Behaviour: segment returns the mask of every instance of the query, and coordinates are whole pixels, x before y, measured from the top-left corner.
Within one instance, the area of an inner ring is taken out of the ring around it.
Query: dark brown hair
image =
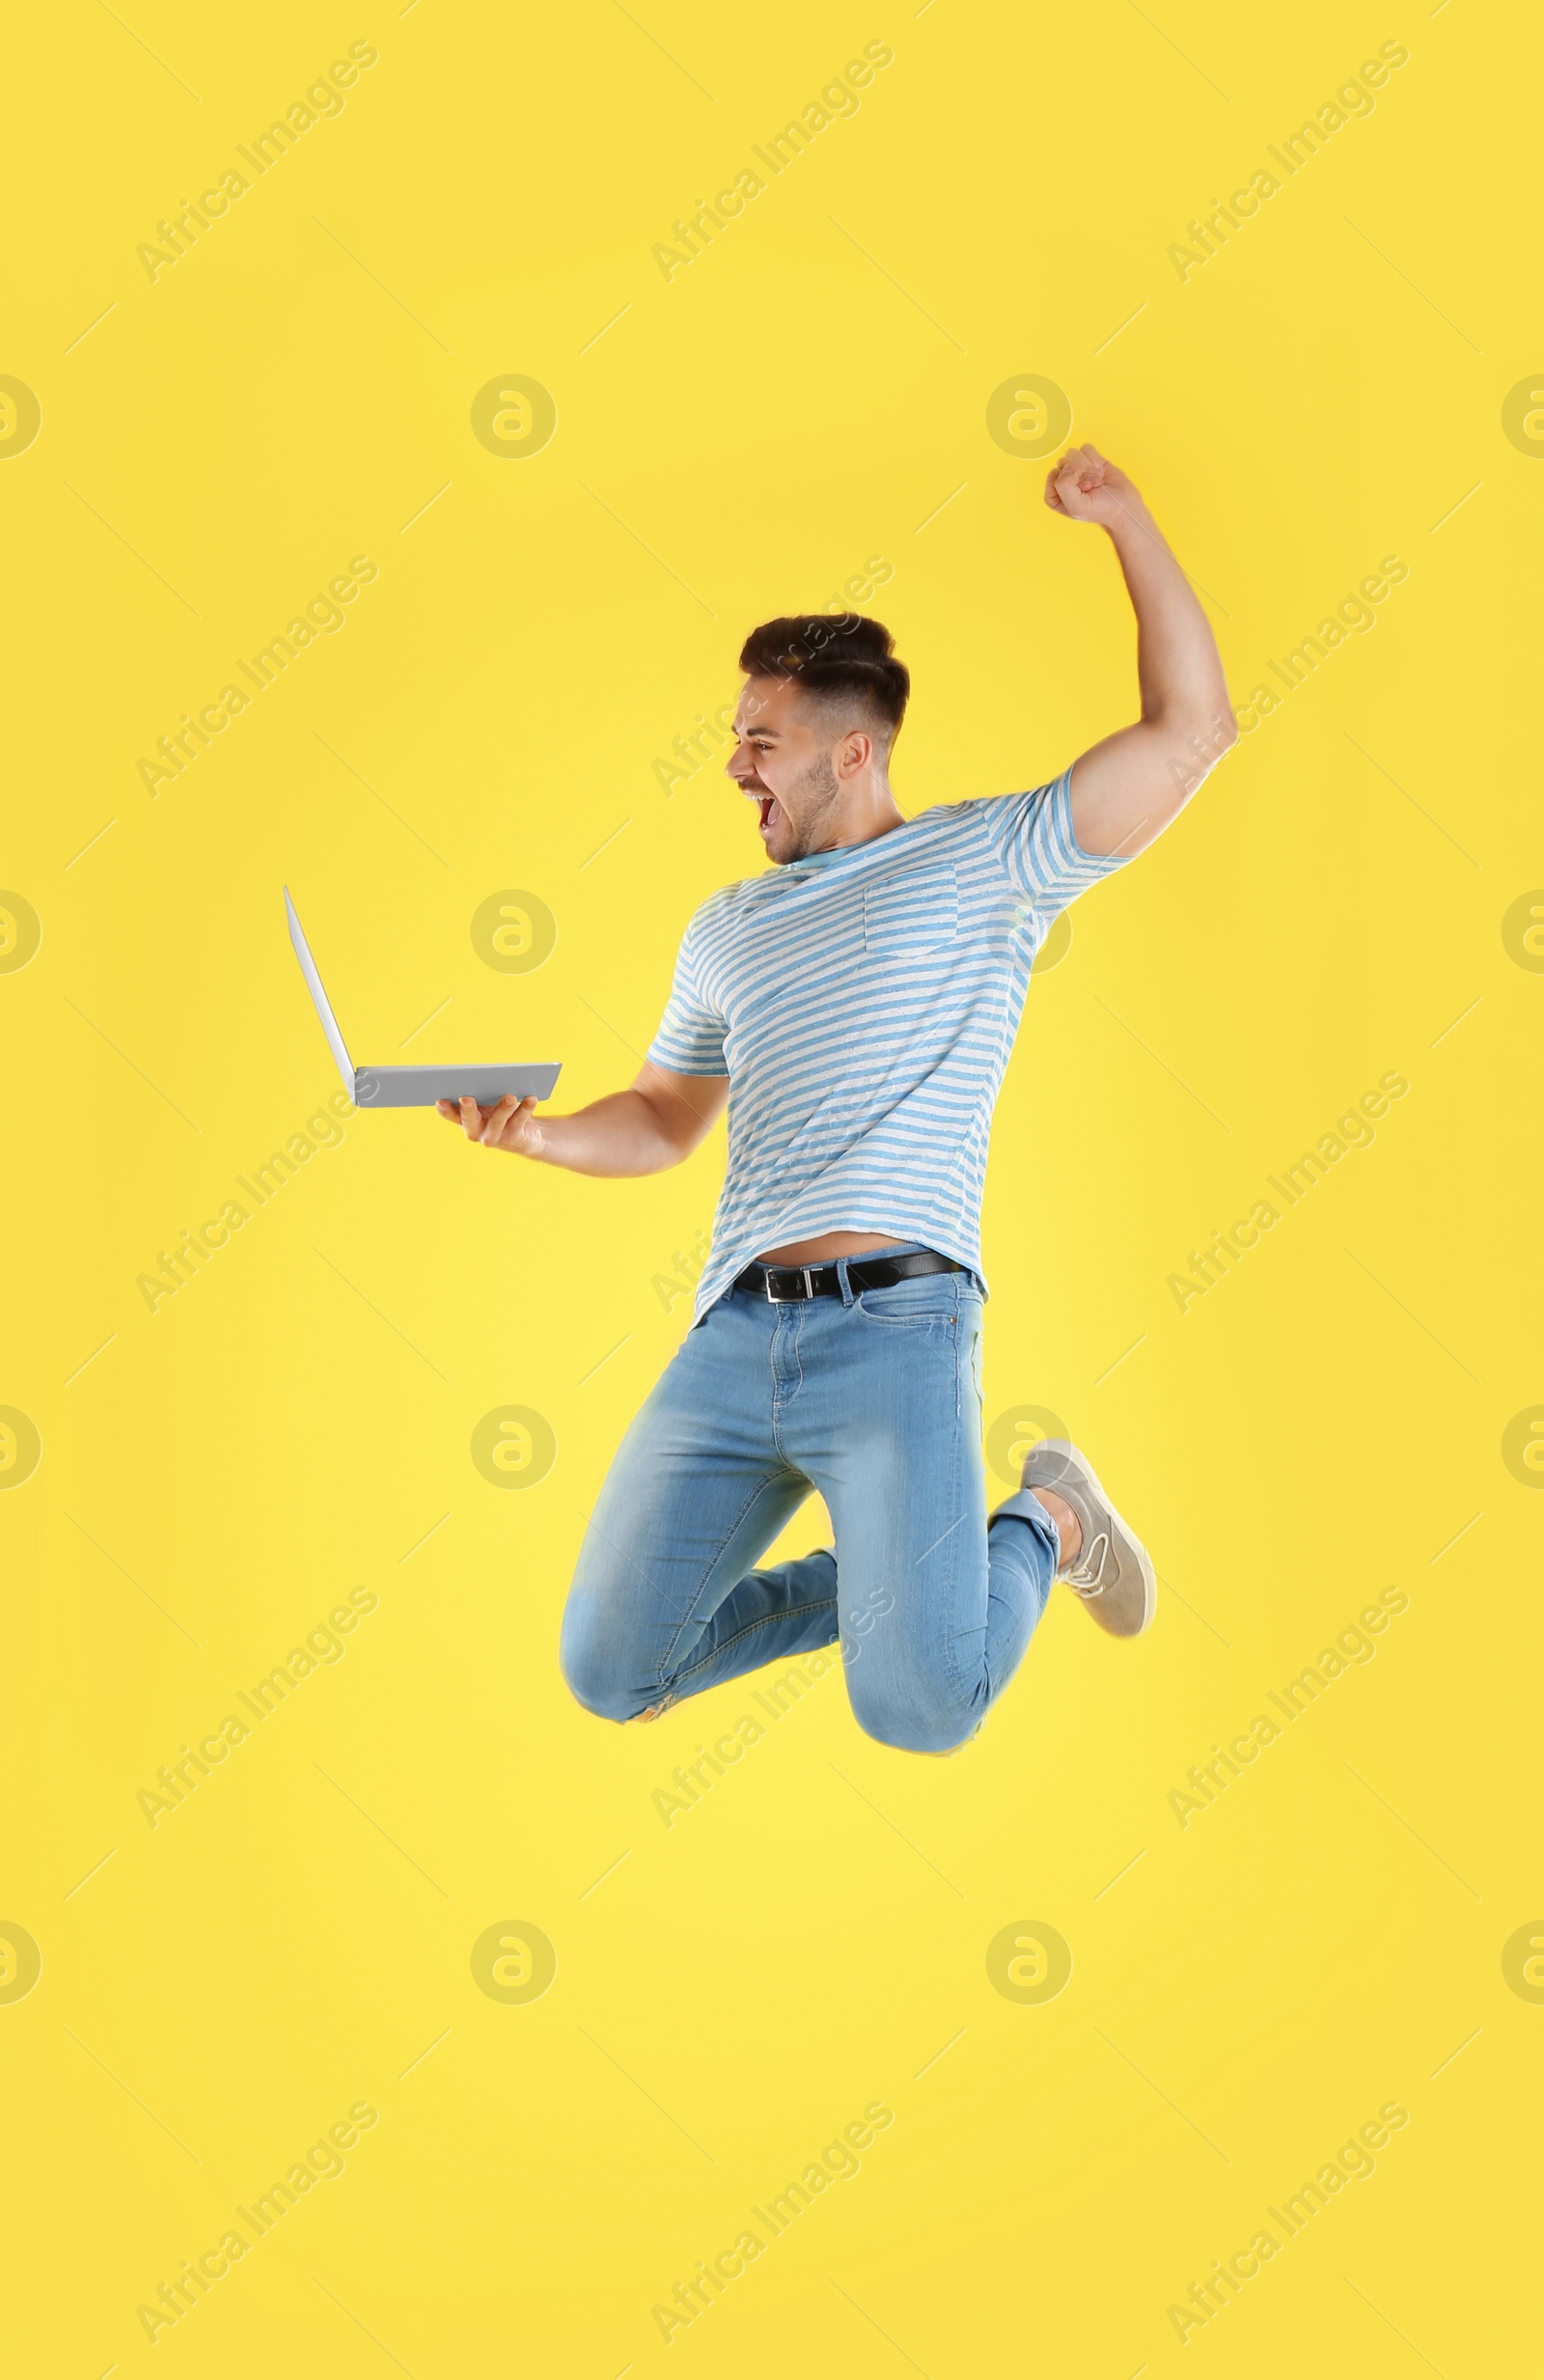
[[[752,630],[739,654],[739,667],[752,678],[796,679],[803,691],[830,706],[851,706],[884,731],[883,740],[887,748],[902,722],[910,691],[910,672],[894,654],[894,638],[879,622],[851,613],[778,617]]]

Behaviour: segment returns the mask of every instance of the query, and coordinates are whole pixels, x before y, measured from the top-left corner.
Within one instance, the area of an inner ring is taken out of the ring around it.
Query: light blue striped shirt
[[[991,1117],[1020,1020],[1034,955],[1056,916],[1081,891],[1128,861],[1083,852],[1073,833],[1069,770],[1034,791],[934,808],[871,842],[824,851],[720,889],[696,911],[681,941],[669,1004],[648,1057],[676,1073],[730,1077],[728,1167],[693,1315],[698,1320],[737,1273],[768,1248],[835,1230],[873,1231],[932,1247],[979,1272],[979,1214]]]

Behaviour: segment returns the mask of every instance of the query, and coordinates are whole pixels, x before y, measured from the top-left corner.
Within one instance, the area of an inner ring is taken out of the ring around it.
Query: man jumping
[[[1129,478],[1089,447],[1073,448],[1046,479],[1051,510],[1109,532],[1136,612],[1141,716],[1038,789],[900,815],[887,772],[911,684],[885,627],[853,615],[777,618],[746,639],[730,776],[756,805],[769,870],[712,894],[687,925],[660,1031],[633,1086],[568,1116],[537,1118],[534,1099],[438,1107],[480,1145],[596,1176],[646,1176],[683,1161],[729,1106],[729,1164],[690,1331],[622,1440],[586,1534],[561,1629],[564,1675],[584,1707],[613,1720],[647,1719],[728,1678],[841,1642],[854,1715],[871,1737],[913,1752],[949,1753],[972,1736],[1017,1669],[1059,1577],[1113,1636],[1138,1635],[1154,1614],[1154,1566],[1076,1446],[1044,1439],[1026,1457],[1021,1487],[988,1518],[981,1453],[979,1211],[989,1127],[1040,942],[1062,907],[1155,840],[1237,736],[1220,658],[1202,608]],[[836,1545],[764,1568],[756,1565],[813,1487],[826,1500]]]

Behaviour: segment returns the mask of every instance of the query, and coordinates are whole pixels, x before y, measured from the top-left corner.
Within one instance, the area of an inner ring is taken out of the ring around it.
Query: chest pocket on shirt
[[[871,956],[898,963],[914,955],[939,951],[954,942],[958,929],[958,899],[955,870],[950,865],[932,865],[894,875],[864,889],[864,931],[866,952]]]

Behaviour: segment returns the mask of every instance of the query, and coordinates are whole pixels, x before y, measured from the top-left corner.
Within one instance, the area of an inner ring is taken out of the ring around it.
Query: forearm
[[[569,1116],[542,1116],[538,1122],[536,1144],[525,1152],[540,1162],[583,1175],[605,1177],[634,1177],[657,1173],[679,1163],[689,1150],[650,1101],[635,1088],[602,1097]]]
[[[1200,733],[1230,715],[1227,684],[1217,645],[1204,611],[1180,566],[1144,503],[1133,495],[1122,496],[1120,512],[1109,530],[1137,619],[1139,688],[1144,722]]]
[[[634,1084],[571,1115],[538,1119],[536,1096],[507,1093],[486,1109],[470,1098],[437,1101],[439,1114],[482,1147],[594,1176],[628,1177],[657,1173],[684,1160],[700,1144],[728,1104],[730,1088],[728,1076],[687,1076],[646,1060]]]

